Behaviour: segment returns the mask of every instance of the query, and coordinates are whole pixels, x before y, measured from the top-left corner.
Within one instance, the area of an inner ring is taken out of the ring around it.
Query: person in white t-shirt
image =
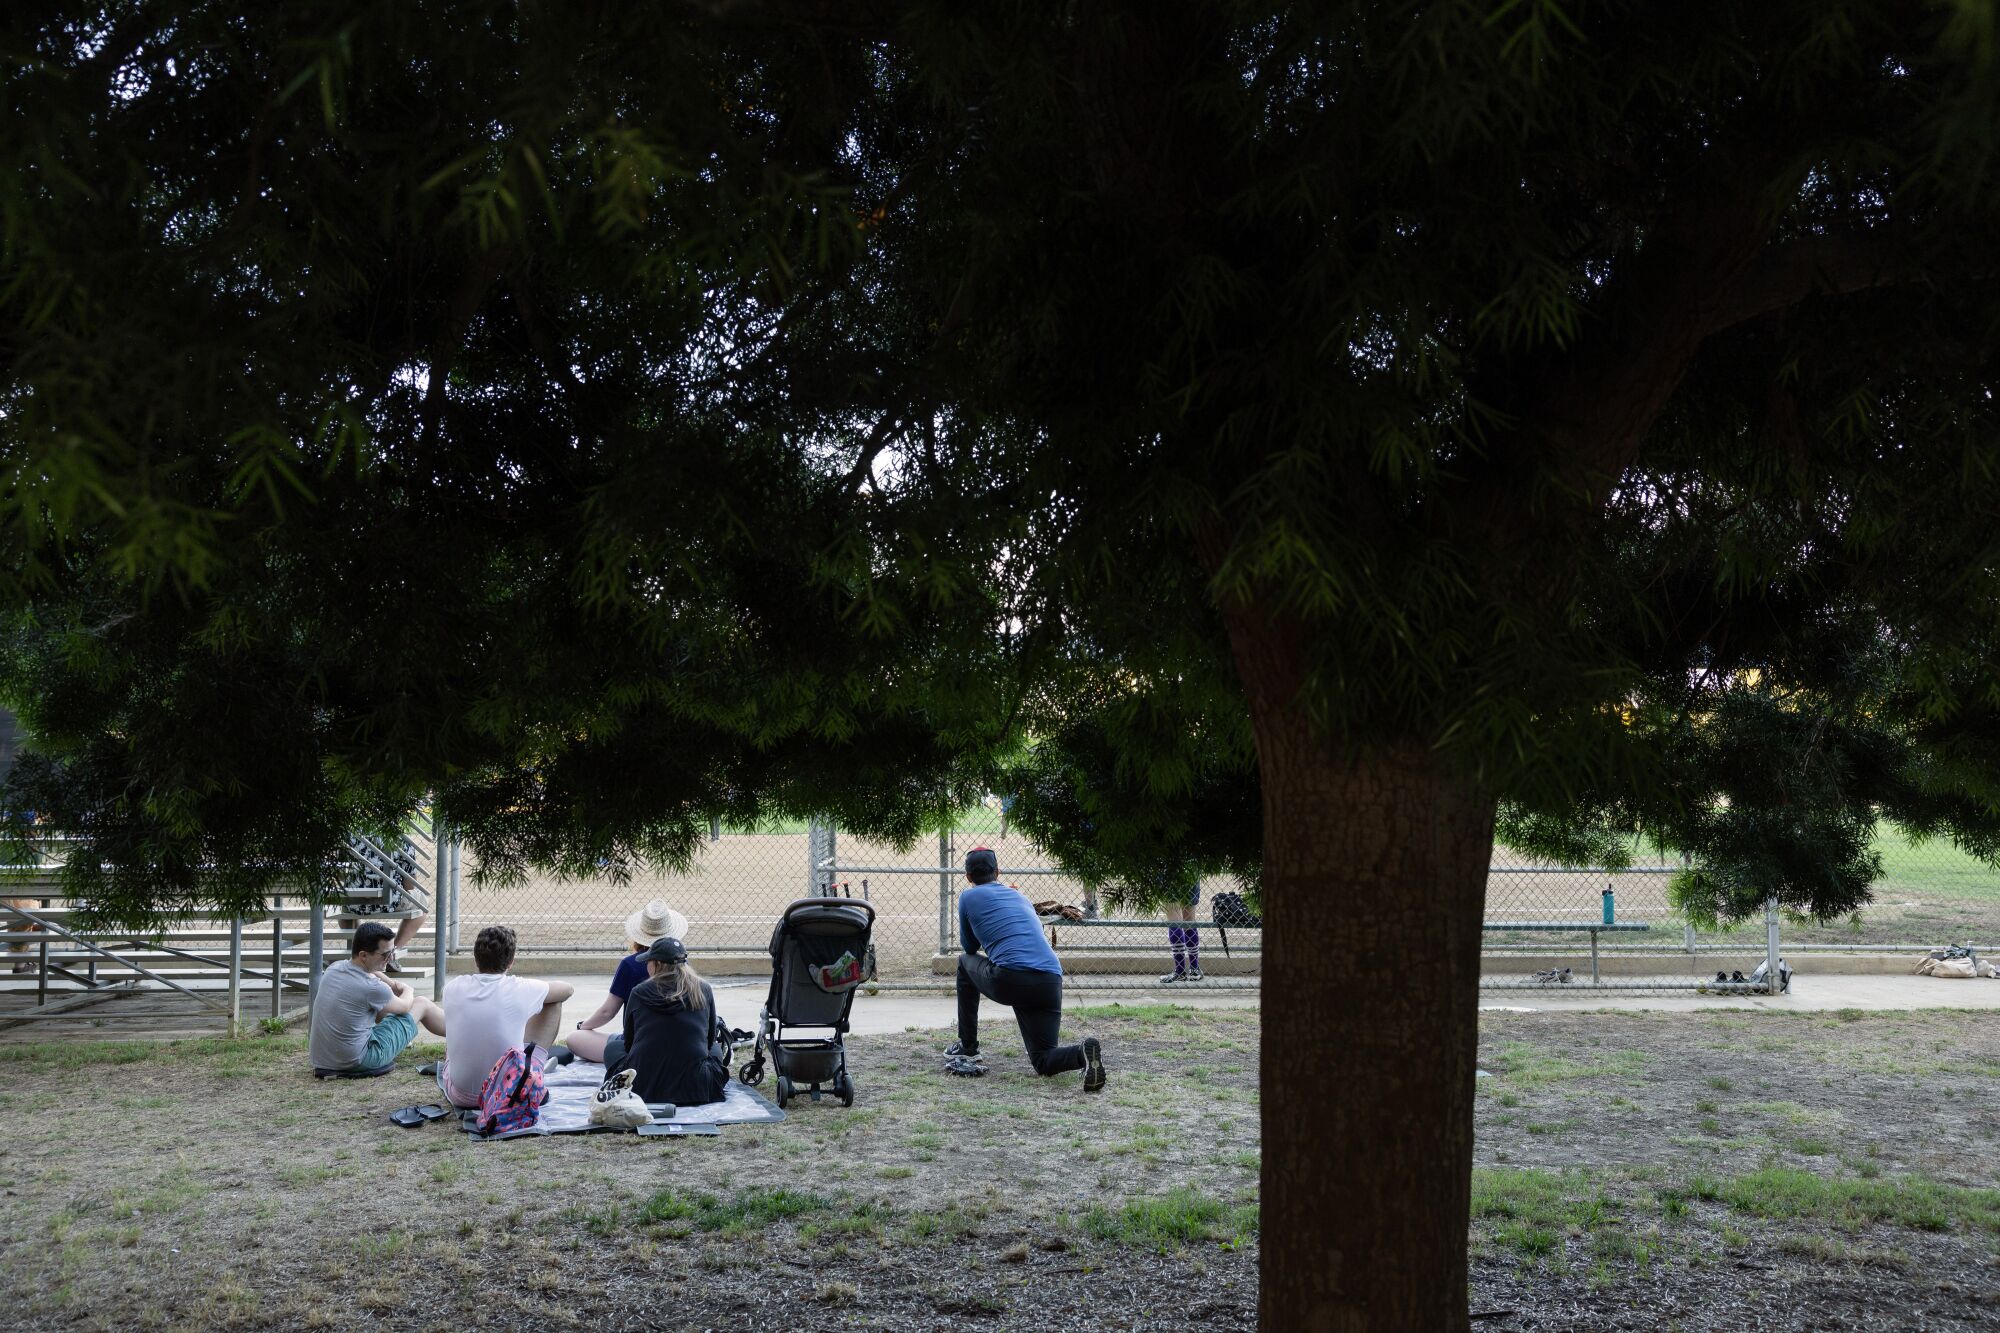
[[[575,993],[570,983],[514,976],[510,971],[516,952],[516,934],[507,926],[489,926],[480,931],[473,950],[478,973],[455,978],[446,985],[442,996],[447,1022],[446,1049],[446,1083],[453,1102],[462,1107],[475,1107],[488,1072],[508,1050],[531,1043],[560,1055],[553,1043],[560,1029],[562,1004]]]

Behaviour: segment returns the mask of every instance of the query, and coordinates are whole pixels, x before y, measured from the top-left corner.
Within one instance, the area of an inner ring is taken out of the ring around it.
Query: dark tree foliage
[[[0,146],[0,436],[9,635],[0,681],[42,748],[15,791],[94,835],[112,909],[145,914],[201,894],[253,895],[259,873],[301,872],[342,823],[408,807],[428,787],[499,870],[685,855],[706,819],[808,809],[903,838],[1014,761],[1037,834],[1141,894],[1170,856],[1260,870],[1266,929],[1264,1315],[1273,1328],[1463,1328],[1478,929],[1493,828],[1585,847],[1644,830],[1696,855],[1687,903],[1733,914],[1772,891],[1805,911],[1840,911],[1865,889],[1875,812],[1994,853],[2000,570],[1994,383],[2000,41],[1990,5],[1824,0],[1666,8],[1634,2],[1106,3],[268,4],[250,15],[183,2],[10,10],[0,50],[10,135]]]
[[[396,818],[433,790],[493,874],[686,861],[709,824],[809,809],[899,837],[978,793],[967,762],[1000,734],[1007,658],[993,597],[953,572],[984,567],[1002,534],[940,521],[888,524],[858,504],[839,441],[884,375],[884,345],[793,353],[786,338],[837,292],[817,279],[852,261],[864,235],[843,99],[873,76],[865,49],[798,30],[623,6],[371,5],[342,16],[309,4],[250,13],[193,3],[42,14],[13,10],[5,91],[16,126],[5,157],[7,579],[14,620],[2,669],[43,757],[18,775],[11,804],[88,838],[71,870],[105,913],[140,922],[203,898],[247,906],[275,884],[318,879],[345,829]]]

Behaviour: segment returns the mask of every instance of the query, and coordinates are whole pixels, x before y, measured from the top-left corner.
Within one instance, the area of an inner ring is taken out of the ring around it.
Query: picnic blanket
[[[544,1080],[550,1099],[542,1106],[538,1124],[530,1128],[486,1137],[497,1139],[565,1133],[628,1133],[633,1132],[590,1124],[588,1118],[592,1095],[608,1074],[604,1064],[576,1060],[568,1065],[545,1067]],[[785,1112],[761,1094],[733,1078],[727,1084],[723,1100],[709,1104],[675,1107],[667,1115],[665,1106],[653,1106],[656,1122],[679,1124],[716,1124],[774,1123],[785,1119]],[[450,1105],[446,1062],[440,1058],[434,1071],[442,1102]],[[466,1110],[461,1117],[462,1128],[469,1134],[475,1134],[476,1110]]]

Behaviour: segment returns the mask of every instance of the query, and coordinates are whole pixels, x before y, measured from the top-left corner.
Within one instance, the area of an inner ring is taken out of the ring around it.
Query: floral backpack
[[[524,1048],[510,1048],[495,1064],[482,1085],[474,1128],[481,1135],[503,1134],[533,1128],[539,1123],[540,1108],[549,1095],[544,1083],[543,1070],[547,1052],[530,1043]]]

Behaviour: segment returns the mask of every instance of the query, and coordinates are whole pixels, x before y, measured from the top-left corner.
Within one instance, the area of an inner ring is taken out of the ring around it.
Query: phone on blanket
[[[719,1135],[719,1126],[709,1123],[656,1122],[638,1127],[637,1134],[648,1137],[694,1137]]]

